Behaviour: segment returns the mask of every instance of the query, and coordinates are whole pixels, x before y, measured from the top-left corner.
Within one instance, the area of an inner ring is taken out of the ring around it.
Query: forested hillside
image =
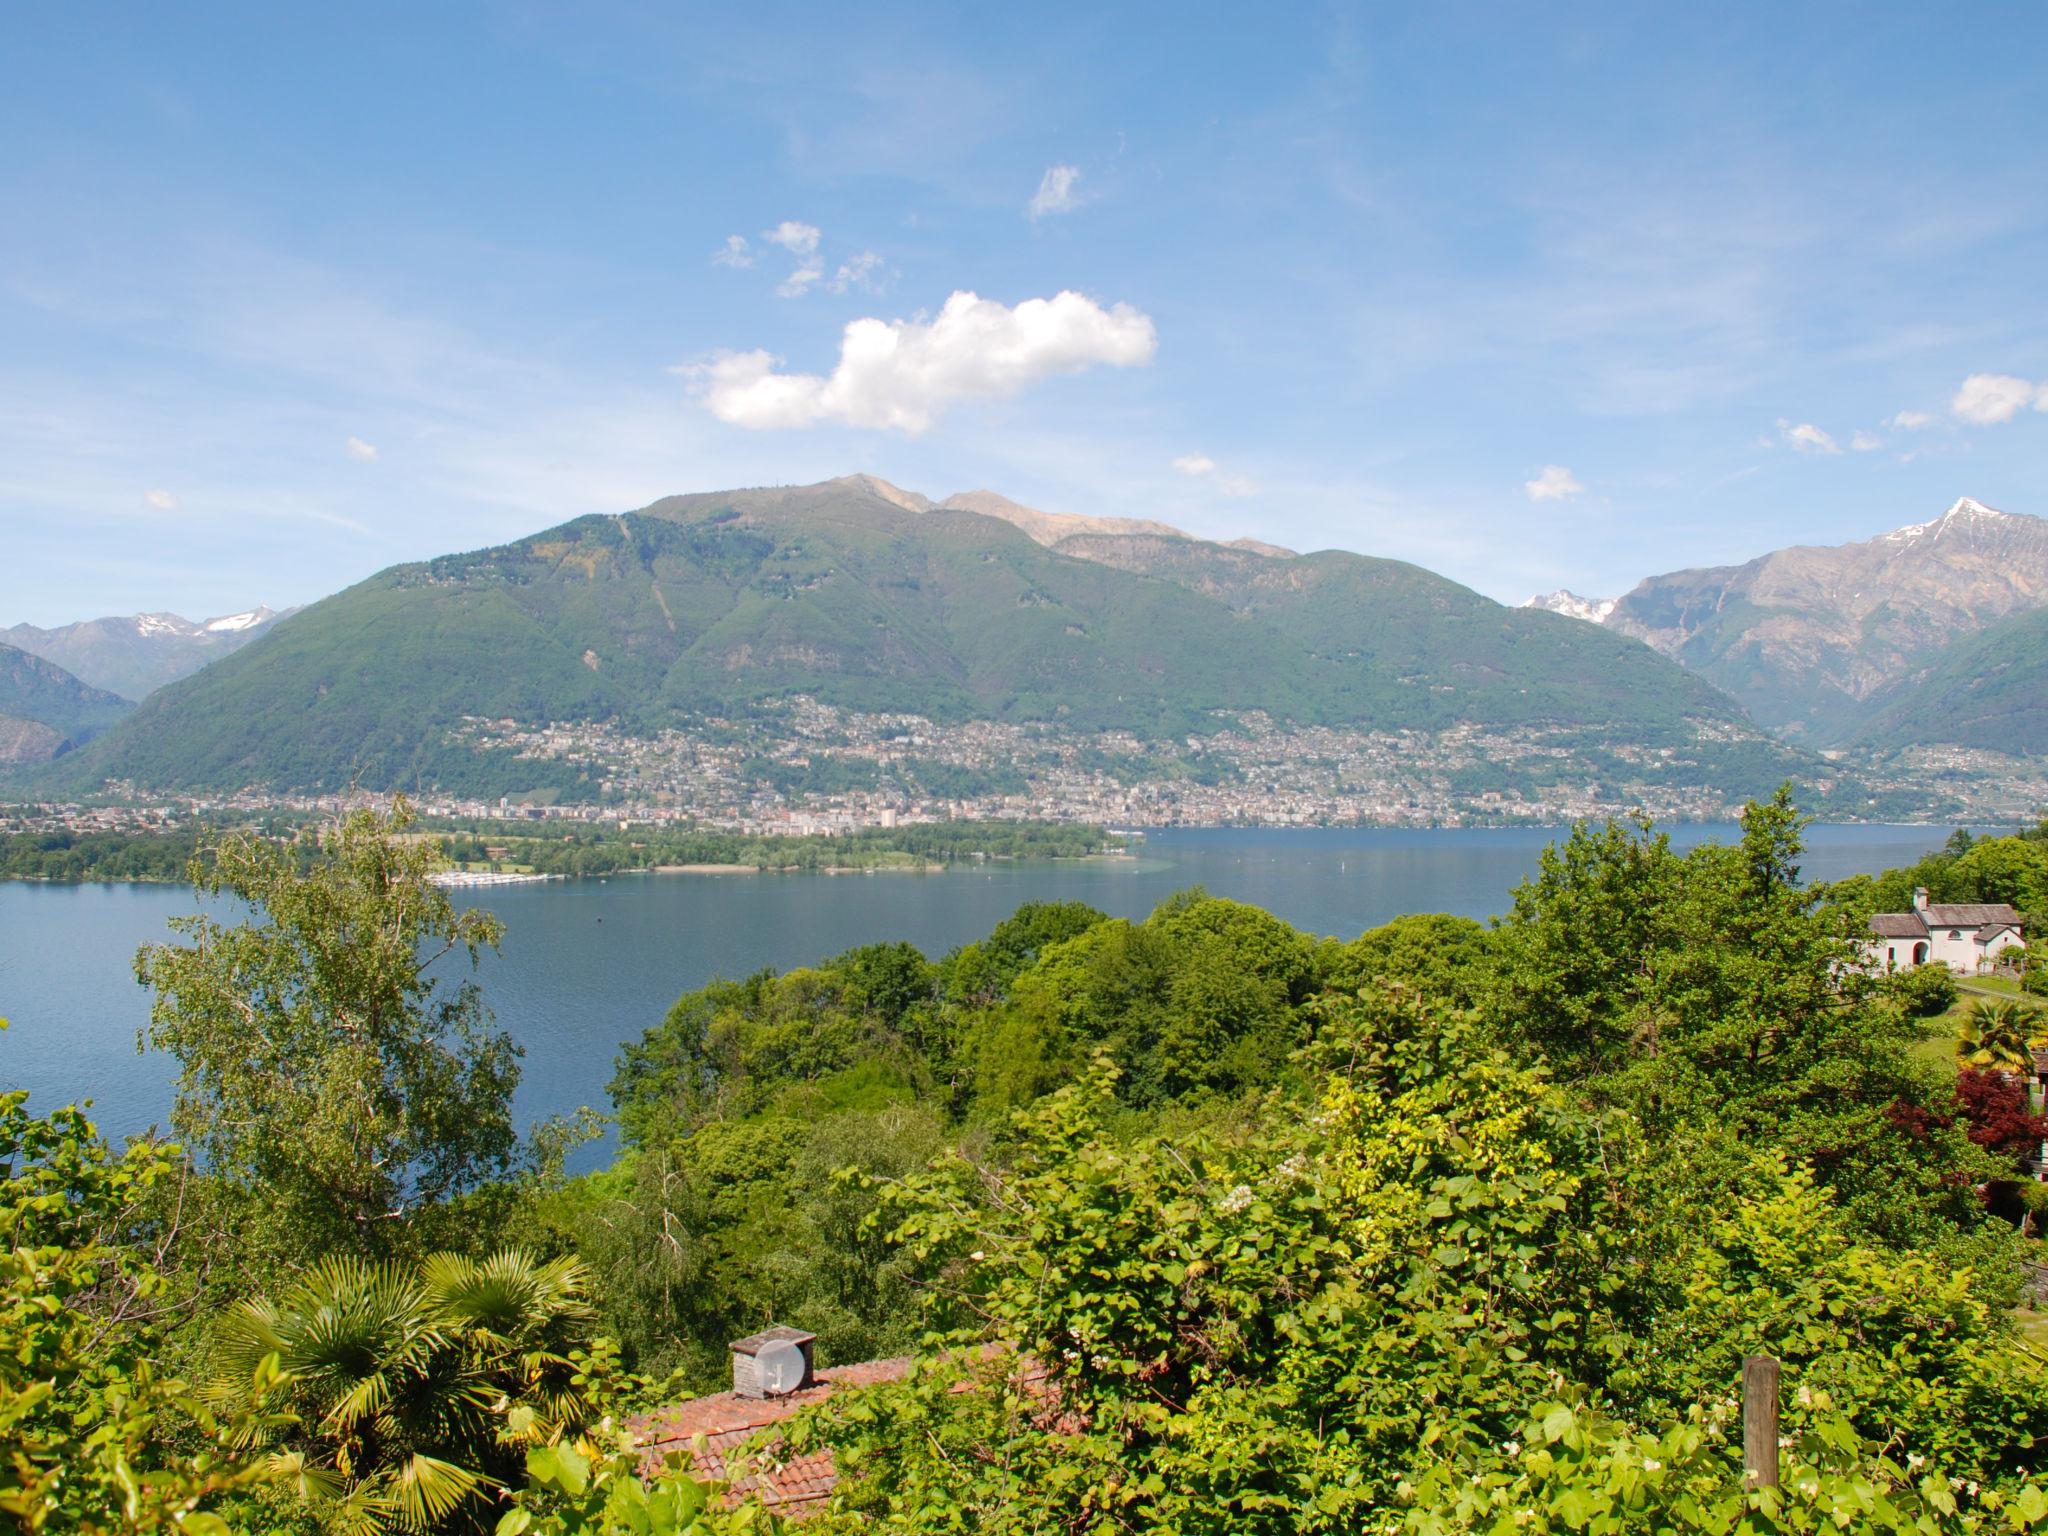
[[[2013,1321],[2043,1199],[2023,1168],[2047,1132],[2016,1082],[1941,1035],[1920,980],[1863,973],[1855,944],[1873,902],[1925,869],[1818,890],[1799,881],[1799,821],[1785,797],[1750,807],[1739,843],[1678,854],[1648,826],[1582,827],[1552,849],[1495,926],[1417,915],[1350,939],[1307,936],[1255,909],[1190,890],[1133,923],[1072,903],[1025,907],[981,941],[935,958],[891,942],[689,993],[622,1055],[612,1095],[626,1150],[608,1171],[566,1181],[561,1157],[588,1126],[512,1127],[520,1055],[449,964],[500,941],[498,924],[426,885],[434,852],[395,818],[362,812],[295,847],[238,835],[197,872],[206,892],[239,899],[137,958],[155,999],[149,1038],[181,1065],[174,1146],[113,1153],[71,1111],[34,1119],[18,1094],[0,1098],[0,1206],[22,1261],[1,1272],[0,1410],[16,1448],[0,1497],[53,1528],[734,1533],[776,1526],[747,1496],[634,1462],[633,1412],[723,1385],[726,1344],[772,1321],[815,1331],[822,1365],[913,1352],[908,1376],[831,1395],[782,1424],[783,1452],[830,1452],[840,1481],[807,1530],[1147,1532],[2024,1532],[2048,1519],[2036,1444],[2048,1430],[2048,1373]],[[1784,1363],[1782,1486],[1745,1489],[1732,1384],[1745,1354]],[[1958,842],[1929,866],[1951,891],[2048,891],[2048,836]]]
[[[1007,521],[963,510],[908,508],[859,478],[811,487],[676,497],[624,516],[590,516],[503,547],[394,568],[306,610],[197,676],[162,689],[72,772],[78,784],[110,776],[164,788],[396,786],[594,792],[574,767],[451,742],[463,718],[608,723],[632,734],[804,695],[847,710],[906,712],[940,722],[1029,721],[1158,738],[1214,727],[1213,711],[1258,711],[1279,721],[1388,731],[1537,726],[1578,732],[1586,742],[1764,754],[1770,783],[1797,760],[1762,741],[1721,693],[1635,642],[1543,613],[1509,609],[1412,565],[1340,553],[1282,558],[1178,539],[1170,558],[1106,562],[1045,548]]]
[[[1953,642],[1935,655],[1927,667],[1871,699],[1871,714],[1855,735],[1856,744],[1884,750],[1926,743],[1947,743],[2013,755],[2037,755],[2048,751],[2048,608],[2037,608],[2011,617]]]
[[[85,684],[56,665],[14,647],[0,643],[0,763],[45,761],[69,751],[99,734],[130,710],[128,701]]]

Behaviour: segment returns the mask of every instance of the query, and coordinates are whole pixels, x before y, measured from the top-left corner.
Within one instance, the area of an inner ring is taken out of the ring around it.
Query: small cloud
[[[963,290],[952,293],[935,319],[858,319],[845,326],[838,363],[830,376],[776,371],[781,360],[765,350],[719,353],[707,362],[679,366],[675,371],[697,381],[700,401],[719,420],[754,429],[806,427],[826,422],[920,434],[955,400],[1012,395],[1043,378],[1082,371],[1092,366],[1135,367],[1150,364],[1157,350],[1157,332],[1150,318],[1127,303],[1104,306],[1072,290],[1010,307]]]
[[[345,443],[345,450],[348,455],[360,461],[373,461],[379,456],[376,446],[356,436],[350,436]]]
[[[1536,477],[1525,482],[1524,487],[1527,498],[1534,502],[1564,501],[1583,492],[1584,488],[1567,467],[1552,464],[1541,467]]]
[[[1841,449],[1829,433],[1810,423],[1793,424],[1787,418],[1779,418],[1778,427],[1781,439],[1799,452],[1829,455],[1840,453]]]
[[[886,285],[886,278],[880,273],[884,262],[880,255],[870,250],[864,250],[841,264],[827,286],[834,294],[844,294],[855,290],[871,294],[879,293]]]
[[[151,506],[159,510],[175,510],[179,504],[177,497],[167,490],[159,489],[149,489],[144,492],[144,500]]]
[[[1207,479],[1221,494],[1231,497],[1242,497],[1256,494],[1258,486],[1248,478],[1225,470],[1207,455],[1197,453],[1179,456],[1172,461],[1172,467],[1178,472],[1189,477]]]
[[[1033,221],[1048,215],[1069,212],[1079,205],[1074,189],[1083,175],[1077,166],[1056,163],[1045,171],[1038,188],[1028,204],[1028,215]]]
[[[713,264],[736,268],[752,267],[755,257],[747,239],[739,233],[727,236],[724,246],[712,254],[711,260]]]
[[[1854,432],[1850,444],[1851,450],[1857,452],[1868,452],[1877,450],[1883,446],[1883,439],[1869,432],[1860,429]]]
[[[820,228],[792,220],[787,220],[760,235],[765,242],[782,247],[797,258],[797,266],[777,287],[776,292],[783,297],[799,297],[824,276],[824,266],[818,252],[821,236]]]
[[[1933,424],[1937,419],[1934,413],[1910,410],[1901,410],[1886,420],[1884,424],[1898,430],[1915,431],[1923,429]]]
[[[1979,425],[2001,424],[2009,421],[2025,407],[2048,411],[2048,384],[2036,384],[2023,378],[2007,375],[1980,373],[1966,377],[1950,405],[1952,413],[1964,421]]]

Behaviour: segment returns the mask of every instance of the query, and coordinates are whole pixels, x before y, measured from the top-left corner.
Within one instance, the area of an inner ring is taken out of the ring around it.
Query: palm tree
[[[2032,1073],[2031,1045],[2041,1037],[2044,1019],[2042,1011],[2011,1000],[1973,1000],[1959,1023],[1957,1053],[1962,1063],[1980,1070]]]
[[[277,1300],[246,1301],[229,1313],[218,1339],[216,1401],[238,1407],[261,1361],[273,1354],[290,1379],[285,1406],[297,1420],[250,1438],[271,1450],[272,1469],[317,1508],[325,1526],[339,1532],[484,1531],[495,1523],[489,1490],[523,1481],[524,1444],[579,1427],[584,1415],[569,1351],[586,1341],[594,1314],[585,1297],[586,1271],[572,1258],[541,1262],[510,1248],[480,1260],[445,1252],[412,1264],[331,1257]]]

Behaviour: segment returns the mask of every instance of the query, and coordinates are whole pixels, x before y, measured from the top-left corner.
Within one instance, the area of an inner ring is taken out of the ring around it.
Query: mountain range
[[[136,702],[157,688],[192,674],[252,641],[286,615],[262,606],[252,610],[193,622],[171,613],[152,613],[95,619],[47,629],[24,623],[0,630],[0,641],[56,664],[90,686]]]
[[[115,730],[72,761],[72,772],[167,788],[331,789],[349,783],[483,788],[533,781],[539,767],[469,750],[450,738],[466,718],[605,723],[644,734],[690,719],[735,718],[796,694],[842,709],[921,716],[941,723],[1028,722],[1162,739],[1216,727],[1218,712],[1256,712],[1289,725],[1423,731],[1538,728],[1639,745],[1694,746],[1704,733],[1745,753],[1751,778],[1784,772],[1787,762],[1713,685],[1625,635],[1496,602],[1414,565],[1337,551],[1297,555],[1270,545],[1207,543],[1159,523],[1043,514],[980,491],[936,503],[863,475],[810,486],[674,496],[628,514],[586,516],[500,547],[394,567],[308,608],[200,673],[157,690]]]
[[[1883,750],[1934,741],[2026,752],[2048,742],[2048,694],[2033,687],[2048,677],[2048,634],[2035,616],[2048,601],[2048,519],[2004,512],[1964,496],[1937,518],[1852,544],[1782,548],[1737,566],[1690,569],[1648,578],[1617,599],[1597,600],[1557,591],[1529,603],[1639,639],[1733,695],[1755,721],[1793,741],[1819,746],[1859,745]]]
[[[0,645],[0,762],[56,764],[53,782],[81,791],[118,778],[149,789],[315,791],[355,784],[486,793],[586,789],[589,775],[532,752],[480,750],[476,723],[596,726],[632,739],[762,720],[798,696],[840,710],[961,725],[982,721],[1168,742],[1249,720],[1291,731],[1524,733],[1508,760],[1618,784],[1655,756],[1739,794],[1784,775],[1825,775],[1809,746],[1882,753],[1935,742],[2020,754],[2048,750],[2048,522],[1961,499],[1939,518],[1853,545],[1780,549],[1744,564],[1653,576],[1614,600],[1559,593],[1510,609],[1417,566],[1350,553],[1198,539],[1160,521],[1041,512],[984,489],[937,500],[858,474],[816,485],[677,495],[632,512],[586,516],[498,547],[393,567],[289,617],[263,608],[198,624],[161,614],[1,633],[40,646]]]

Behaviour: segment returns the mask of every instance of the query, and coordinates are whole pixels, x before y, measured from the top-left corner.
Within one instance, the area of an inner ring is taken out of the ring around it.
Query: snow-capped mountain
[[[135,700],[240,648],[295,609],[281,613],[260,605],[253,609],[195,622],[165,611],[101,618],[48,629],[22,624],[0,631],[0,640],[58,665],[90,685]]]
[[[1550,593],[1533,596],[1524,602],[1523,607],[1540,609],[1594,624],[1604,624],[1619,600],[1615,598],[1595,599],[1580,596],[1561,588]]]

